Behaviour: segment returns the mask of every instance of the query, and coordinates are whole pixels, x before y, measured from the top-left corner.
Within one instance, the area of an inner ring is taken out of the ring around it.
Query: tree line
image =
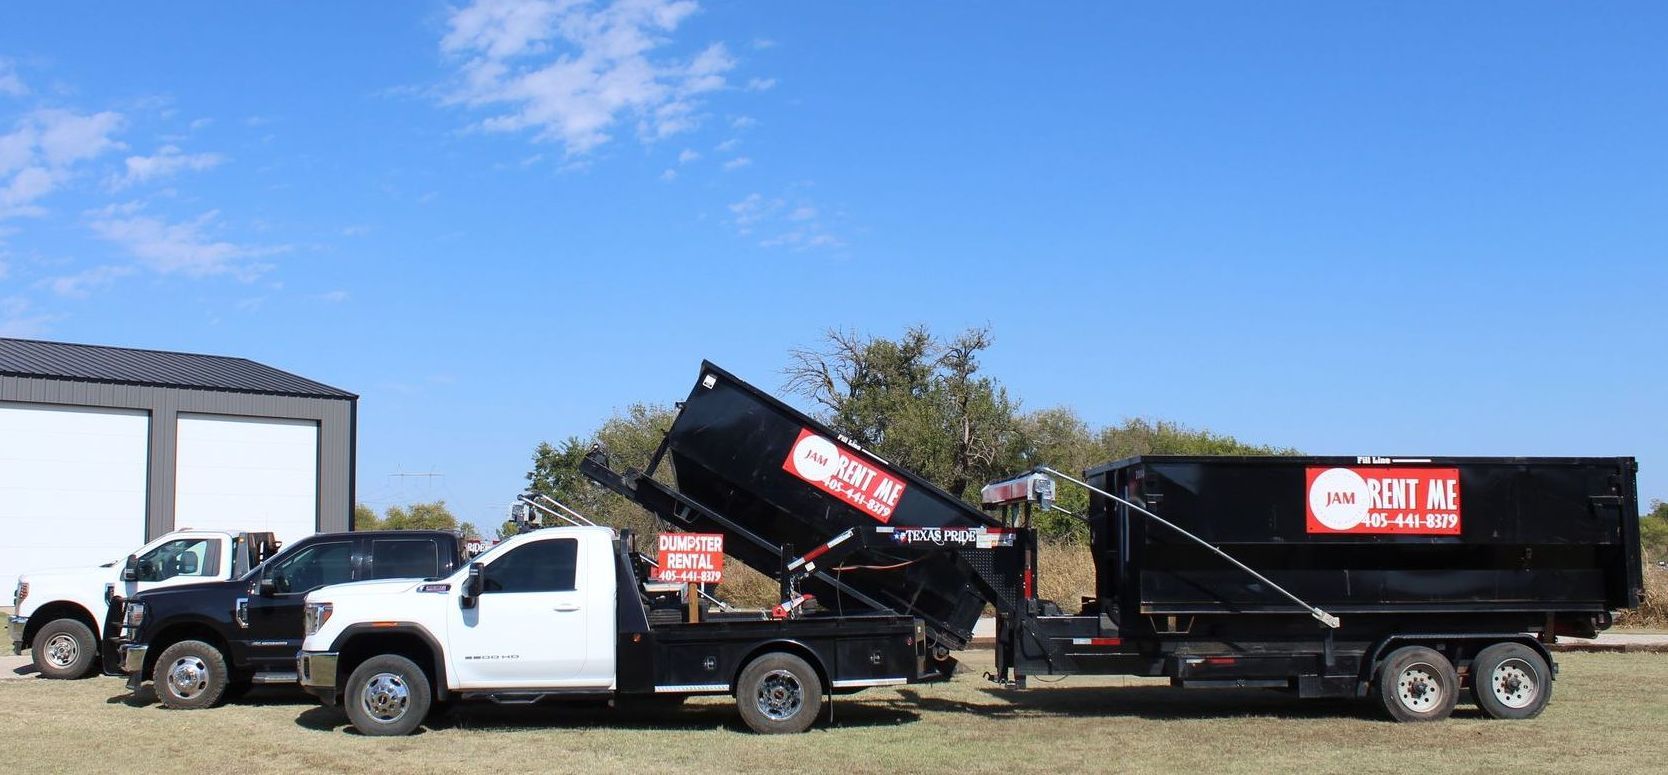
[[[831,329],[817,343],[789,351],[781,385],[788,398],[798,398],[817,419],[880,456],[977,505],[982,485],[1044,464],[1070,473],[1106,461],[1142,454],[1296,454],[1296,450],[1246,442],[1226,434],[1159,419],[1135,417],[1105,426],[1091,426],[1075,408],[1063,406],[1029,410],[996,378],[982,371],[980,358],[994,343],[989,328],[973,328],[949,337],[936,336],[927,326],[913,326],[894,338]],[[613,416],[590,435],[537,445],[527,477],[529,490],[554,497],[601,523],[632,528],[647,536],[660,527],[632,503],[589,482],[577,472],[578,462],[595,444],[603,445],[617,469],[645,467],[676,413],[668,404],[638,403]],[[1044,536],[1060,539],[1080,538],[1086,531],[1081,522],[1063,513],[1040,514],[1036,524]],[[1081,514],[1088,498],[1076,488],[1062,488],[1060,506]]]

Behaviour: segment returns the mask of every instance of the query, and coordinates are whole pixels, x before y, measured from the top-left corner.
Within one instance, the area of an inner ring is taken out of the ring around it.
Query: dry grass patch
[[[638,772],[689,771],[988,772],[1395,772],[1582,772],[1651,770],[1668,758],[1668,702],[1668,656],[1648,654],[1565,654],[1552,704],[1542,718],[1526,722],[1487,722],[1468,706],[1442,724],[1400,725],[1383,722],[1363,703],[1301,700],[1270,692],[1173,690],[1149,679],[1075,678],[1017,693],[999,689],[976,677],[989,666],[989,652],[968,652],[968,672],[949,684],[873,690],[836,702],[834,723],[797,736],[765,737],[743,732],[727,699],[697,700],[681,711],[635,714],[591,708],[462,706],[434,720],[423,733],[407,738],[365,738],[345,730],[341,712],[316,705],[304,695],[264,690],[247,702],[208,711],[161,710],[146,691],[138,701],[128,698],[119,679],[0,682],[0,726],[8,753],[0,773],[90,771],[117,768],[180,771],[299,772]]]

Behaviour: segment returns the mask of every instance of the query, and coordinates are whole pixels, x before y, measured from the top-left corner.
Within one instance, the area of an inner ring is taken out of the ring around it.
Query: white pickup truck
[[[90,567],[34,572],[20,576],[14,595],[14,612],[8,621],[14,655],[29,647],[34,663],[43,677],[64,679],[85,677],[99,667],[98,633],[104,624],[111,599],[129,597],[143,590],[233,578],[277,547],[271,534],[182,529],[164,535],[137,549],[125,559]]]
[[[675,702],[690,695],[734,695],[744,721],[756,731],[771,733],[804,731],[818,717],[825,695],[948,677],[926,667],[927,653],[920,622],[908,616],[807,614],[800,618],[773,618],[765,612],[714,615],[705,622],[649,620],[654,603],[641,581],[645,560],[633,551],[631,533],[598,526],[541,528],[501,543],[461,570],[442,579],[369,581],[321,587],[306,596],[305,639],[297,659],[301,685],[328,704],[342,703],[353,725],[365,735],[409,734],[421,724],[434,701],[483,699],[511,705],[545,700],[659,698]]]

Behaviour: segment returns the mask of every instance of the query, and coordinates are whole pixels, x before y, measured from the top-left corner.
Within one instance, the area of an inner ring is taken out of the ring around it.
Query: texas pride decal
[[[808,429],[803,428],[783,465],[783,469],[831,495],[838,497],[882,523],[889,521],[906,487],[904,482],[853,451]]]

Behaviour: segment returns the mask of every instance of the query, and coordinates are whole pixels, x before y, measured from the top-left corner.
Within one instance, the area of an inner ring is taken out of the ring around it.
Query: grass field
[[[345,717],[298,694],[264,690],[239,703],[208,711],[168,711],[154,704],[148,689],[131,699],[119,679],[0,681],[0,773],[114,770],[192,772],[566,772],[805,771],[855,773],[903,771],[1026,772],[1130,771],[1243,772],[1636,772],[1668,769],[1668,654],[1565,654],[1551,705],[1540,719],[1522,722],[1485,721],[1467,704],[1443,724],[1399,725],[1381,721],[1364,703],[1300,700],[1269,692],[1174,690],[1146,679],[1073,679],[1020,692],[1002,691],[979,679],[991,652],[969,652],[968,673],[950,684],[874,690],[838,701],[834,721],[797,736],[765,737],[742,731],[729,701],[699,700],[682,709],[641,715],[596,708],[464,706],[434,720],[424,732],[409,738],[365,738],[344,730]]]

